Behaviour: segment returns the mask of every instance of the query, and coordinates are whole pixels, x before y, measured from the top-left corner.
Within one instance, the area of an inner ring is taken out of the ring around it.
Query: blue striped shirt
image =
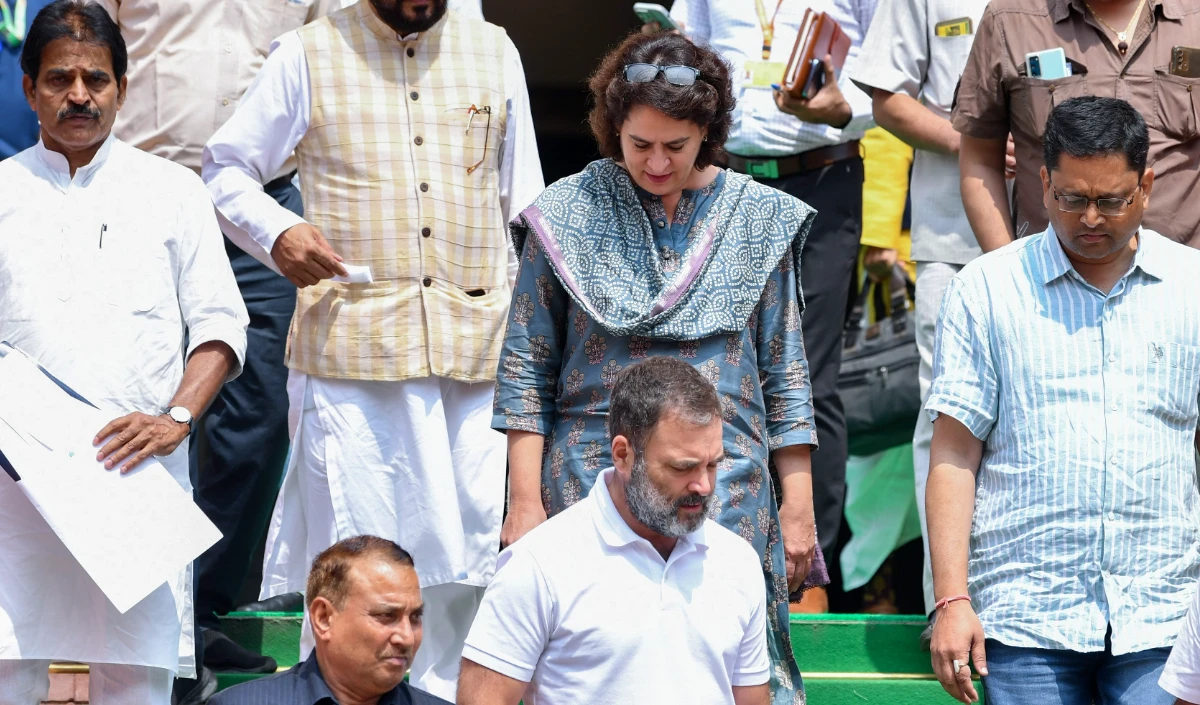
[[[969,263],[947,288],[937,329],[933,386],[926,408],[933,418],[943,413],[963,423],[985,446],[978,474],[969,559],[969,590],[987,636],[1013,646],[1092,652],[1104,650],[1106,630],[1111,626],[1114,655],[1172,645],[1200,575],[1200,523],[1194,450],[1200,388],[1200,253],[1143,228],[1131,269],[1107,295],[1089,284],[1072,268],[1053,230],[1025,238]]]

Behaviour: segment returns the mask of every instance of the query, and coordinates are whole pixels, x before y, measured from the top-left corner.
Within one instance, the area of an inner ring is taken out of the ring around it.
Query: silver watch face
[[[171,418],[178,423],[190,424],[192,417],[191,413],[186,408],[180,407],[172,407],[168,413]]]

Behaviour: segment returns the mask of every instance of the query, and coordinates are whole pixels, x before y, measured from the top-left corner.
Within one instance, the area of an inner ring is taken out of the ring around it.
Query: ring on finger
[[[956,675],[960,672],[963,666],[962,662],[958,660],[953,660],[952,662],[953,666],[953,670]]]

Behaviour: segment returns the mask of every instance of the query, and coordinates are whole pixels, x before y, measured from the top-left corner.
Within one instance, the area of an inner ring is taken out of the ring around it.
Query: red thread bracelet
[[[958,595],[944,598],[935,604],[935,611],[943,609],[951,603],[958,601],[966,601],[970,604],[971,600],[968,595]]]

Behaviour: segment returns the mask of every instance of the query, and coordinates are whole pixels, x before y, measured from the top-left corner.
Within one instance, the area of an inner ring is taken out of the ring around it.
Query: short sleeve
[[[498,673],[528,684],[533,678],[537,664],[549,642],[555,619],[554,599],[541,568],[532,554],[516,545],[501,553],[495,575],[484,596],[465,643],[462,657]]]
[[[769,681],[770,675],[770,662],[766,624],[766,592],[757,588],[750,593],[755,595],[755,605],[739,648],[737,665],[732,675],[731,685],[738,687],[760,685]]]
[[[932,420],[943,414],[962,422],[978,440],[986,440],[995,423],[998,412],[998,378],[991,349],[986,310],[973,301],[960,275],[952,280],[944,297],[937,325],[933,359],[933,382],[926,408]]]
[[[984,12],[965,68],[957,90],[952,115],[952,125],[959,133],[982,139],[1005,139],[1010,130],[1007,96],[1004,85],[1004,65],[1006,48],[999,20],[990,5]]]
[[[1179,635],[1159,680],[1159,685],[1166,691],[1177,698],[1193,703],[1200,703],[1200,591],[1196,591],[1191,608],[1183,621]]]
[[[926,0],[880,0],[852,76],[853,81],[869,95],[874,87],[892,93],[905,93],[917,99],[924,82],[930,58],[926,25]]]

